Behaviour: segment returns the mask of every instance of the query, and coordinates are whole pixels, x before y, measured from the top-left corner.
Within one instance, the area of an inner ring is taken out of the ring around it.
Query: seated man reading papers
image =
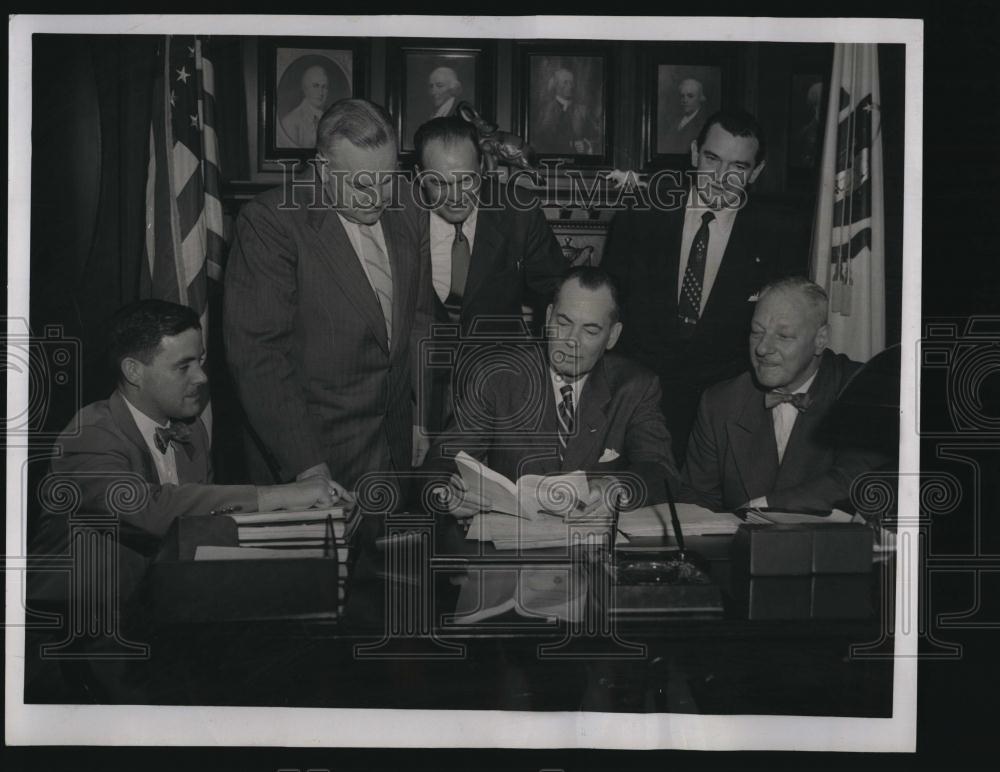
[[[823,288],[804,278],[794,277],[772,283],[761,291],[751,323],[749,351],[752,370],[713,386],[703,394],[688,449],[680,498],[716,510],[732,510],[743,506],[826,511],[847,505],[854,477],[879,465],[884,460],[875,453],[835,444],[827,436],[824,419],[844,385],[862,365],[828,349],[828,298]]]
[[[656,376],[639,365],[610,352],[622,331],[615,287],[607,274],[597,268],[583,267],[572,270],[561,283],[546,315],[547,343],[516,341],[483,344],[474,364],[459,371],[455,384],[456,404],[448,430],[438,438],[428,455],[427,469],[451,473],[447,509],[459,518],[494,509],[510,510],[510,502],[492,501],[489,485],[471,486],[464,482],[478,462],[518,485],[517,500],[533,502],[530,509],[570,509],[585,514],[601,508],[603,493],[611,480],[620,479],[633,494],[628,507],[665,500],[664,479],[677,477],[659,401],[660,389]],[[566,475],[562,485],[555,486],[524,475]],[[509,513],[533,520],[539,511]],[[523,491],[526,483],[535,490]],[[456,467],[456,454],[463,458]]]

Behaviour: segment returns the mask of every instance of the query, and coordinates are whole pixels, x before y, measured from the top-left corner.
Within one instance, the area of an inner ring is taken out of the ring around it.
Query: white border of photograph
[[[918,476],[906,473],[900,476],[896,611],[893,713],[891,718],[839,718],[657,714],[551,713],[192,707],[24,705],[23,700],[24,648],[23,568],[25,551],[21,480],[27,453],[24,447],[7,446],[6,637],[6,742],[17,745],[107,745],[441,747],[756,749],[863,751],[913,751],[915,744],[917,692]],[[923,27],[921,20],[597,17],[355,17],[151,16],[16,16],[10,20],[8,176],[8,331],[28,317],[31,127],[31,34],[38,32],[86,34],[173,34],[284,35],[337,34],[356,37],[559,38],[613,40],[710,40],[906,43],[906,106],[902,338],[902,369],[900,470],[919,470],[917,368],[921,287],[921,190]],[[8,416],[17,415],[28,403],[27,373],[8,369]]]

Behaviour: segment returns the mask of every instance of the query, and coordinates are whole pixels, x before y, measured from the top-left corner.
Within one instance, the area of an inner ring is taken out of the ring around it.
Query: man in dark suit
[[[847,506],[854,477],[879,465],[884,460],[878,453],[838,443],[823,421],[843,387],[861,365],[826,348],[828,337],[826,292],[805,278],[791,277],[768,285],[761,293],[752,320],[749,345],[752,370],[708,389],[703,395],[689,444],[680,498],[717,510],[731,510],[744,505],[817,509]]]
[[[542,311],[569,266],[539,206],[527,209],[508,199],[495,179],[482,183],[483,160],[475,127],[458,117],[434,119],[420,126],[414,138],[419,166],[421,208],[418,212],[430,234],[423,259],[431,264],[436,322],[459,322],[464,339],[471,334],[514,335],[523,334],[523,306]],[[428,382],[433,390],[429,400],[430,431],[441,431],[446,421],[449,384],[444,370],[438,370]]]
[[[762,129],[753,117],[742,111],[724,111],[709,117],[691,151],[694,180],[689,189],[656,199],[676,205],[620,211],[613,220],[601,265],[619,282],[625,328],[621,349],[660,375],[664,398],[663,409],[677,459],[682,459],[699,397],[706,386],[740,372],[746,367],[745,334],[758,290],[768,281],[786,273],[799,244],[774,227],[749,200],[748,187],[764,171],[766,148]]]
[[[201,328],[197,314],[190,308],[159,300],[143,300],[121,309],[112,320],[109,333],[110,358],[118,380],[118,387],[108,399],[85,406],[55,443],[59,454],[51,461],[51,472],[41,485],[42,506],[70,499],[76,507],[73,512],[45,511],[34,553],[59,555],[68,549],[70,516],[77,513],[112,516],[118,535],[119,585],[123,599],[133,591],[173,520],[186,515],[206,515],[214,511],[250,511],[330,505],[345,493],[339,486],[318,478],[283,486],[213,485],[208,433],[200,417],[207,391]]]
[[[659,407],[660,397],[657,377],[638,364],[608,352],[614,347],[621,333],[615,286],[602,270],[590,267],[574,268],[564,280],[547,312],[547,326],[552,332],[545,346],[529,343],[484,352],[480,364],[457,397],[455,415],[447,432],[436,441],[428,456],[427,469],[454,472],[453,455],[462,450],[514,481],[525,474],[550,474],[580,470],[590,474],[593,488],[623,472],[633,476],[646,503],[664,499],[664,477],[677,477],[669,446],[669,439]],[[452,511],[459,516],[472,515],[490,506],[462,488],[460,477],[452,475]]]
[[[410,469],[413,433],[411,339],[425,337],[431,316],[430,276],[420,219],[406,213],[408,190],[395,184],[397,144],[388,114],[379,106],[360,99],[346,99],[331,105],[320,122],[317,140],[318,178],[264,193],[244,206],[238,218],[225,278],[224,333],[228,362],[251,427],[271,457],[279,479],[303,479],[313,475],[336,480],[351,489],[366,472]],[[251,453],[254,479],[268,479],[268,474]]]

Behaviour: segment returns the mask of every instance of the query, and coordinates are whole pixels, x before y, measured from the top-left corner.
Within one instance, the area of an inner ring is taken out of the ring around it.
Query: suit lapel
[[[679,290],[678,276],[683,237],[684,218],[686,209],[687,193],[678,209],[665,212],[659,221],[659,226],[656,230],[653,253],[662,255],[662,269],[664,271],[665,303],[663,310],[670,320],[676,321]]]
[[[702,316],[731,314],[735,309],[744,308],[748,299],[746,288],[752,284],[747,277],[760,261],[760,256],[754,253],[752,245],[758,241],[752,237],[754,217],[752,212],[748,208],[739,212],[734,219],[733,225],[720,266]]]
[[[744,491],[745,498],[752,498],[758,489],[765,492],[771,490],[778,472],[777,449],[772,422],[763,402],[763,395],[752,386],[740,414],[735,420],[727,422],[727,432],[732,449],[735,463]]]
[[[605,371],[605,363],[603,357],[590,374],[583,388],[576,414],[574,435],[567,444],[562,465],[562,472],[592,467],[598,458],[594,454],[594,450],[604,438],[607,421],[606,409],[611,397],[610,390]]]
[[[367,322],[382,349],[388,353],[385,318],[378,300],[352,244],[339,217],[333,209],[311,209],[308,216],[309,222],[316,231],[319,253],[332,269],[333,277],[343,290],[344,294],[355,307],[360,317]],[[390,263],[394,271],[396,266],[392,262],[392,251],[389,246],[388,230],[383,223],[383,232],[390,255]],[[394,311],[397,294],[394,289]]]
[[[140,432],[124,399],[120,392],[116,390],[109,399],[109,407],[113,418],[123,435],[139,450],[142,460],[143,467],[142,472],[148,482],[159,483],[159,478],[148,445]]]
[[[500,229],[499,212],[488,210],[480,210],[477,215],[476,230],[474,236],[474,245],[463,297],[463,308],[470,306],[470,301],[481,288],[488,277],[495,274],[494,263],[503,257],[504,236]]]

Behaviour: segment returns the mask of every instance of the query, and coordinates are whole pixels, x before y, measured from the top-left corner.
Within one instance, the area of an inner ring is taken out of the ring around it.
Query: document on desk
[[[524,475],[515,483],[462,451],[454,457],[463,482],[467,490],[491,501],[492,511],[532,521],[556,515],[564,516],[571,513],[580,502],[588,502],[590,494],[589,483],[585,472],[578,471],[557,475]]]
[[[679,520],[684,536],[719,535],[730,535],[735,533],[742,522],[736,515],[725,512],[714,512],[698,505],[677,503],[676,507]],[[664,537],[673,538],[669,505],[664,503],[620,513],[619,530],[630,538],[635,537]]]

